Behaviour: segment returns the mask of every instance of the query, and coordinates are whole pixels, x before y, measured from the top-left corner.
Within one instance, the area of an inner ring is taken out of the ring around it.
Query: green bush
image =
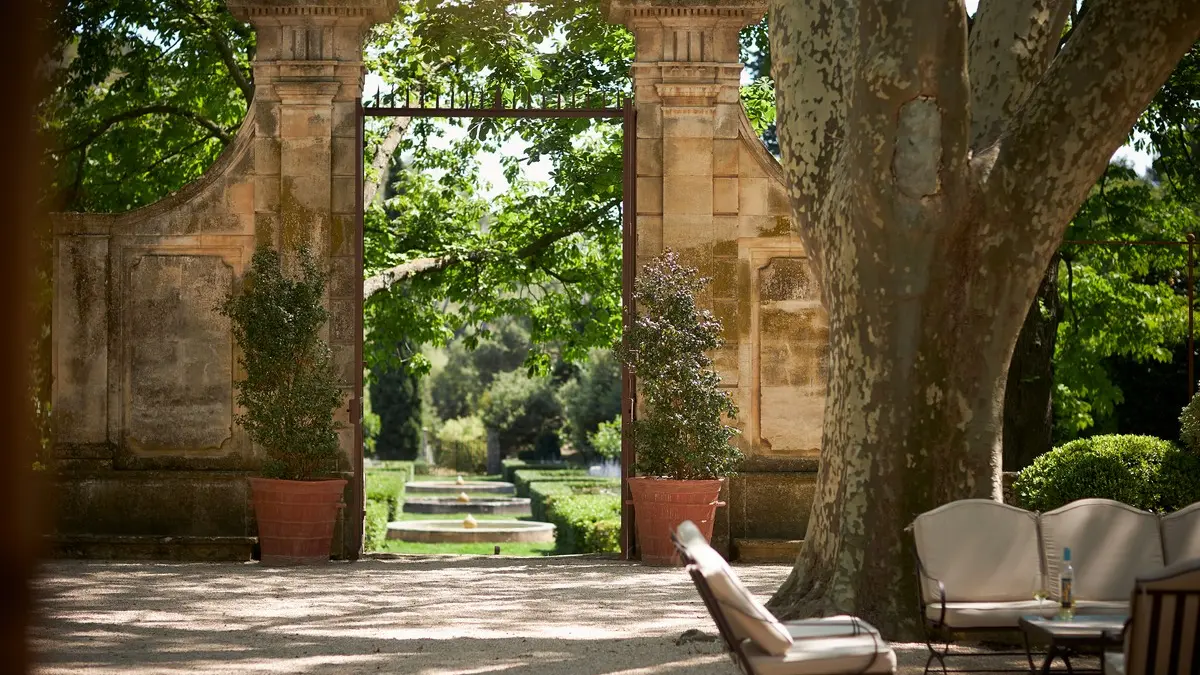
[[[1183,408],[1182,413],[1179,419],[1181,427],[1180,441],[1183,447],[1200,456],[1200,391],[1198,391],[1187,406]]]
[[[1014,484],[1014,491],[1021,506],[1030,510],[1047,511],[1083,498],[1105,498],[1119,501],[1139,509],[1163,512],[1176,510],[1200,499],[1200,458],[1185,452],[1171,442],[1148,436],[1124,435],[1101,435],[1069,442],[1035,459],[1031,465],[1020,472]]]
[[[573,468],[572,469],[550,470],[524,469],[518,470],[513,473],[513,481],[517,497],[529,497],[529,487],[532,482],[570,481],[590,478],[585,470]]]
[[[547,506],[547,520],[556,526],[556,543],[555,552],[560,554],[577,553],[610,553],[619,552],[620,515],[620,494],[573,494],[554,497]]]
[[[485,426],[498,432],[501,452],[507,454],[512,451],[536,449],[543,438],[556,435],[563,424],[562,407],[556,395],[553,382],[547,377],[531,377],[522,371],[510,371],[497,374],[490,386],[480,397],[478,402],[479,414]]]
[[[592,437],[602,424],[620,415],[621,407],[621,364],[611,350],[592,350],[577,376],[565,383],[559,390],[559,396],[562,401],[569,434],[572,445],[578,450],[588,453],[598,452]]]
[[[515,482],[515,472],[522,469],[549,471],[565,470],[579,468],[565,462],[540,462],[522,459],[504,459],[502,462],[502,472],[503,480],[509,482]]]
[[[387,534],[387,525],[390,520],[388,515],[389,505],[383,502],[368,499],[365,504],[364,543],[366,550],[371,551],[381,550]]]
[[[403,461],[391,460],[389,461],[382,461],[377,463],[371,467],[370,471],[375,472],[396,472],[403,480],[403,482],[411,482],[416,474],[415,469],[416,462],[412,461]]]
[[[430,465],[423,459],[419,458],[413,462],[413,472],[414,476],[424,476],[430,474]]]
[[[529,497],[531,501],[531,518],[538,521],[547,521],[548,517],[547,509],[549,504],[559,497],[580,494],[596,493],[607,491],[619,494],[620,480],[615,478],[590,478],[585,480],[534,482],[529,485]]]
[[[620,458],[622,446],[621,418],[619,414],[614,420],[600,423],[595,433],[591,434],[589,438],[593,449],[598,455],[606,460],[611,460]]]
[[[381,471],[372,470],[367,472],[365,480],[365,496],[368,501],[374,501],[384,504],[387,508],[386,517],[390,520],[396,520],[401,510],[402,500],[404,492],[405,475],[401,472]]]
[[[486,431],[483,424],[478,417],[464,417],[447,420],[438,431],[435,463],[439,466],[465,473],[484,473],[486,469],[487,450]]]

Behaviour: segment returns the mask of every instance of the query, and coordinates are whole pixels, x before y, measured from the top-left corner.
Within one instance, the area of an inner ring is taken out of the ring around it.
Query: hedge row
[[[365,502],[364,543],[366,551],[376,551],[381,549],[387,536],[387,527],[389,520],[387,503],[371,500]]]
[[[573,466],[564,462],[539,462],[516,459],[504,459],[502,462],[502,472],[503,480],[507,482],[515,482],[515,472],[524,469],[548,471],[565,470],[572,469]]]
[[[372,471],[367,472],[365,480],[365,494],[367,502],[374,501],[379,502],[387,506],[387,517],[391,520],[395,520],[401,511],[404,491],[405,477],[401,472],[385,471]]]
[[[619,495],[620,480],[615,478],[596,478],[592,479],[571,481],[541,481],[530,484],[529,491],[529,496],[531,500],[531,515],[533,520],[540,521],[548,521],[547,505],[556,498],[576,494],[583,494],[608,490]]]
[[[1020,506],[1027,509],[1044,512],[1083,498],[1103,498],[1115,500],[1143,510],[1162,512],[1174,511],[1200,500],[1200,457],[1185,451],[1168,441],[1148,436],[1126,435],[1100,435],[1069,442],[1041,456],[1019,473],[1013,487]]]
[[[555,552],[559,554],[578,553],[618,553],[621,527],[619,494],[572,494],[552,497],[546,507],[546,519],[556,526],[556,543]]]
[[[378,462],[368,470],[372,472],[396,472],[403,477],[403,482],[409,482],[413,480],[416,474],[415,467],[416,462],[412,461],[388,460]]]
[[[530,497],[530,487],[533,483],[546,482],[565,482],[584,483],[594,485],[606,485],[613,479],[607,477],[591,476],[584,470],[576,469],[568,469],[566,470],[540,471],[530,470],[519,470],[514,473],[514,482],[517,496],[524,497]]]

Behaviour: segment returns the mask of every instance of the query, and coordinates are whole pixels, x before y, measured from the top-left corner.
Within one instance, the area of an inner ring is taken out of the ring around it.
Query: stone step
[[[47,535],[49,547],[54,557],[71,558],[121,560],[217,561],[245,562],[251,559],[252,551],[257,542],[257,537],[217,536],[104,535],[72,534]]]
[[[745,563],[793,563],[798,555],[804,540],[760,539],[738,539],[734,538],[733,545],[735,560]]]

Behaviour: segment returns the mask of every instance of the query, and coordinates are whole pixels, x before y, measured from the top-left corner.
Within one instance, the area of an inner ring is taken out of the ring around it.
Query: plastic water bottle
[[[1060,576],[1060,593],[1061,605],[1060,616],[1065,619],[1073,618],[1074,614],[1073,589],[1073,568],[1071,564],[1071,555],[1070,548],[1064,548],[1062,570]]]

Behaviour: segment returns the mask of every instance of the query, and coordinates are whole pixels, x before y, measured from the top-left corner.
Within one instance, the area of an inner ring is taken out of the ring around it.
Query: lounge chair
[[[875,628],[855,617],[839,616],[780,622],[745,588],[724,559],[708,543],[693,522],[684,521],[671,536],[680,556],[708,609],[733,660],[746,675],[823,675],[896,673],[896,656]]]
[[[1104,654],[1103,673],[1114,675],[1200,674],[1200,558],[1180,562],[1154,574],[1140,577],[1136,580],[1131,598],[1131,613],[1124,630],[1124,651]]]

